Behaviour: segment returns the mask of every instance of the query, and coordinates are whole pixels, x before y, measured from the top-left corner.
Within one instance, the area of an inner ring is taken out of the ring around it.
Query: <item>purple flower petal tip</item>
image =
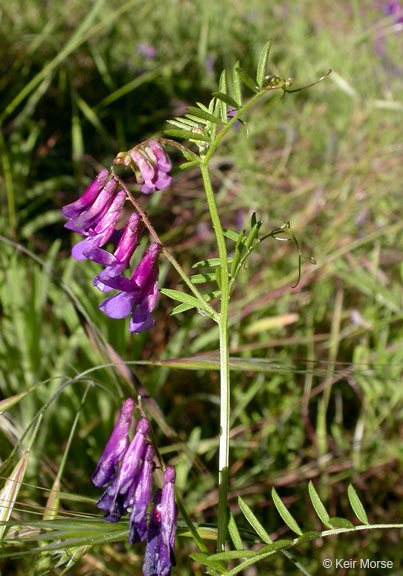
[[[133,416],[134,400],[131,397],[124,402],[117,421],[102,454],[92,478],[94,485],[98,487],[104,487],[111,481],[116,471],[119,464],[123,458],[129,446],[129,431],[133,421]]]

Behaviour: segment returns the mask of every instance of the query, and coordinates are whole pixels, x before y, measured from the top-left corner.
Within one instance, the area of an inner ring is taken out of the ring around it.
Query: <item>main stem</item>
[[[203,162],[200,167],[211,218],[217,242],[221,270],[220,279],[221,301],[219,323],[220,347],[220,425],[219,448],[219,488],[217,552],[222,552],[225,548],[227,524],[228,479],[229,457],[229,433],[230,411],[230,383],[228,337],[229,278],[228,273],[228,259],[224,235],[215,200],[209,172],[207,162]]]

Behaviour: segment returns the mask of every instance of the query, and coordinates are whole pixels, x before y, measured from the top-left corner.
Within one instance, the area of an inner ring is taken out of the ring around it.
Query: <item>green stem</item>
[[[220,345],[220,426],[219,449],[219,487],[217,552],[224,551],[226,538],[227,522],[228,480],[229,456],[229,435],[230,413],[230,382],[228,336],[229,277],[228,270],[228,260],[225,239],[214,196],[207,161],[204,161],[200,166],[207,200],[218,247],[221,271],[221,302],[219,323]]]

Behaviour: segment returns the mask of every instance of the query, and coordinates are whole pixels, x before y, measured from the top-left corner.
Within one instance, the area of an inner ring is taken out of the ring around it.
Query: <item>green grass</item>
[[[2,8],[0,183],[0,392],[4,399],[36,386],[35,390],[0,418],[2,477],[6,478],[29,443],[33,419],[47,402],[12,518],[27,523],[40,520],[85,389],[90,384],[62,475],[60,518],[97,516],[94,503],[99,494],[89,481],[123,397],[145,389],[150,397],[144,401],[164,458],[177,466],[178,488],[193,519],[206,523],[216,522],[216,468],[219,381],[217,371],[142,363],[195,356],[216,357],[219,333],[202,317],[189,312],[171,318],[172,301],[160,296],[154,328],[143,335],[130,335],[125,321],[113,321],[98,313],[99,294],[90,285],[98,266],[74,261],[68,256],[74,239],[64,228],[59,208],[76,197],[101,166],[108,166],[115,154],[164,129],[164,121],[198,100],[206,104],[223,67],[231,68],[238,59],[252,74],[261,48],[269,37],[272,41],[270,71],[295,78],[295,87],[310,83],[331,68],[331,76],[313,89],[288,96],[271,109],[260,103],[247,118],[247,133],[242,125],[226,141],[214,162],[214,184],[224,225],[235,230],[237,218],[245,227],[253,210],[264,221],[263,232],[289,221],[303,249],[302,279],[295,289],[299,258],[292,244],[271,240],[254,253],[235,290],[230,313],[231,355],[250,361],[247,370],[232,371],[232,444],[230,502],[237,524],[247,530],[236,500],[241,495],[272,538],[290,537],[269,496],[273,485],[304,530],[323,530],[307,497],[307,483],[313,479],[330,515],[354,519],[347,501],[347,484],[354,482],[372,524],[399,522],[399,476],[402,460],[398,431],[402,408],[401,191],[403,180],[400,139],[402,109],[401,38],[373,2],[310,2],[282,4],[228,2],[77,2],[44,4],[33,0],[25,4],[13,0]],[[199,173],[191,170],[176,177],[172,189],[141,200],[155,226],[187,271],[198,260],[216,255]],[[299,546],[293,553],[311,573],[320,573],[323,558],[372,558],[399,562],[396,530],[328,538]],[[69,574],[140,574],[143,547],[107,543],[90,549]],[[21,538],[21,547],[5,546],[0,552],[3,574],[24,574],[33,556],[3,557],[28,548]],[[185,537],[177,543],[178,575],[205,573],[188,555],[197,548]],[[258,574],[302,573],[284,555],[278,554],[257,564]],[[161,260],[160,284],[168,289],[177,287],[177,275]],[[155,59],[145,59],[137,47],[144,42],[158,47]],[[379,30],[386,31],[382,56],[375,51],[374,43]],[[63,572],[56,556],[51,560],[52,574]],[[356,568],[348,571],[351,576],[365,574]]]

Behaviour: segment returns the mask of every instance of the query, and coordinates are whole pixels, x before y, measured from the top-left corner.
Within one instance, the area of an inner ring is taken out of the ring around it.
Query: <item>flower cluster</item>
[[[158,260],[159,246],[156,242],[151,244],[129,280],[121,274],[130,266],[130,261],[138,245],[144,226],[140,217],[136,212],[127,217],[124,207],[126,200],[126,192],[118,189],[118,180],[104,168],[97,176],[80,198],[62,209],[62,216],[68,219],[65,227],[85,237],[72,248],[72,256],[77,260],[93,260],[106,268],[94,278],[93,283],[101,292],[119,291],[102,302],[99,307],[109,317],[119,319],[124,318],[132,314],[129,326],[130,331],[139,333],[151,327],[154,322],[152,315],[158,295]],[[172,165],[163,147],[156,141],[151,140],[146,145],[118,155],[117,162],[133,167],[141,192],[147,194],[153,191],[166,189],[171,183],[170,172]],[[115,243],[115,247],[112,253],[103,248],[109,242]]]
[[[134,399],[129,398],[124,403],[117,421],[93,475],[92,480],[95,486],[106,488],[96,506],[105,512],[104,518],[111,522],[116,522],[129,511],[129,544],[147,539],[143,571],[144,576],[169,576],[172,567],[175,563],[174,550],[177,512],[174,493],[175,471],[171,465],[165,468],[163,488],[157,490],[152,499],[152,474],[155,467],[153,460],[154,455],[152,446],[147,440],[149,425],[147,418],[143,417],[138,421],[133,439],[129,443],[129,433],[133,420]],[[153,499],[153,505],[147,526],[147,509]]]

